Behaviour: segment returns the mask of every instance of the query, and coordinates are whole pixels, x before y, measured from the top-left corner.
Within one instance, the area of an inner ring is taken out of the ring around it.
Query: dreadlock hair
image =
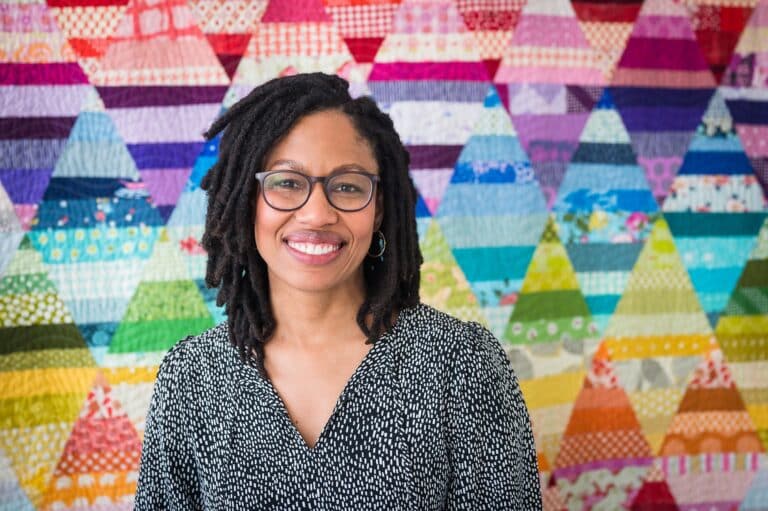
[[[418,243],[415,215],[416,192],[408,171],[410,158],[389,116],[381,111],[371,97],[352,98],[348,91],[348,82],[337,76],[320,73],[309,73],[273,79],[257,87],[217,119],[205,134],[207,141],[223,131],[218,160],[202,180],[201,188],[208,192],[208,204],[202,245],[208,254],[205,282],[210,287],[218,287],[217,304],[225,306],[231,343],[238,348],[241,361],[256,366],[264,375],[263,346],[274,332],[276,325],[270,301],[267,267],[256,247],[254,232],[254,208],[258,185],[254,174],[261,169],[269,152],[304,115],[325,110],[337,110],[348,115],[358,132],[371,145],[379,168],[381,180],[376,193],[383,197],[383,220],[380,229],[388,242],[383,258],[366,259],[363,270],[366,286],[366,297],[356,316],[357,323],[367,337],[367,343],[373,343],[391,327],[395,311],[418,304],[419,298],[420,266],[423,260]]]

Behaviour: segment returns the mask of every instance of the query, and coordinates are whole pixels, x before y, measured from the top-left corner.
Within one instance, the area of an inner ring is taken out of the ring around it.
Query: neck
[[[277,285],[270,287],[270,297],[274,316],[277,324],[275,333],[270,342],[289,343],[296,347],[317,348],[353,341],[358,343],[365,338],[356,321],[357,313],[365,298],[364,286],[346,287],[338,289],[319,292],[308,292]]]

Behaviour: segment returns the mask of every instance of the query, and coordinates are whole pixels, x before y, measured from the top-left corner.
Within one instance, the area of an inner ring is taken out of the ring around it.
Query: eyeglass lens
[[[325,193],[332,206],[340,210],[352,211],[364,208],[371,199],[373,188],[373,182],[367,175],[357,172],[346,172],[331,176],[325,180]],[[308,178],[302,174],[290,171],[272,173],[265,178],[263,183],[265,200],[270,205],[278,209],[288,210],[301,207],[308,198],[312,187]]]

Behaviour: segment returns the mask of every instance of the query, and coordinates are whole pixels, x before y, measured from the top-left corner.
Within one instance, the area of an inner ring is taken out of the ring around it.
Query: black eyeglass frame
[[[278,169],[280,170],[263,171],[255,173],[255,177],[259,183],[260,191],[266,204],[278,211],[288,212],[298,210],[306,204],[314,190],[316,183],[321,183],[321,187],[326,199],[331,206],[340,211],[345,212],[356,212],[366,208],[370,203],[377,189],[378,184],[381,180],[381,176],[367,172],[351,170],[345,170],[333,173],[326,176],[309,176],[298,171],[286,169]],[[266,196],[264,184],[264,180],[270,176],[279,173],[287,173],[299,176],[309,182],[309,191],[304,201],[298,206],[291,208],[282,208],[276,207],[270,203]],[[364,205],[358,208],[352,209],[346,209],[337,207],[330,198],[328,192],[326,185],[329,180],[344,174],[356,174],[367,177],[372,183],[370,194]]]

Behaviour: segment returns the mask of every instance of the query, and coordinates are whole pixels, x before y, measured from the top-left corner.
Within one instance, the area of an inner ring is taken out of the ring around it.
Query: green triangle
[[[518,300],[514,307],[504,338],[514,344],[532,344],[577,341],[595,337],[596,331],[588,307],[580,288],[566,251],[557,234],[557,225],[554,218],[550,216],[534,254],[525,277]]]
[[[153,352],[164,351],[170,348],[180,339],[189,335],[195,335],[213,326],[214,322],[195,283],[189,278],[186,266],[177,246],[170,239],[163,228],[153,249],[153,253],[144,268],[142,279],[110,344],[109,353],[114,354]]]
[[[424,261],[421,270],[420,295],[423,302],[466,321],[475,321],[485,324],[486,320],[464,274],[456,261],[439,225],[435,220],[431,220],[424,238],[420,245]]]

